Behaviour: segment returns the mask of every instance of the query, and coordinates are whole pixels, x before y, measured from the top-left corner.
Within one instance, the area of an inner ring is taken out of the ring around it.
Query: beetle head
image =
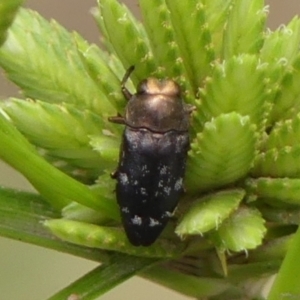
[[[125,123],[129,126],[135,128],[146,128],[154,132],[163,133],[171,130],[180,131],[188,131],[189,122],[190,106],[184,103],[181,97],[181,91],[179,86],[175,81],[166,79],[164,80],[160,80],[153,78],[148,78],[140,83],[137,89],[137,93],[130,99],[126,108]]]

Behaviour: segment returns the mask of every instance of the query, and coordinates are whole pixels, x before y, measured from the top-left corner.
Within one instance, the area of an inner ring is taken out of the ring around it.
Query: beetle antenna
[[[134,67],[133,65],[129,67],[126,72],[121,82],[121,90],[125,98],[129,101],[131,99],[132,95],[129,91],[125,86],[125,85],[133,71],[134,71],[135,67],[135,65]]]

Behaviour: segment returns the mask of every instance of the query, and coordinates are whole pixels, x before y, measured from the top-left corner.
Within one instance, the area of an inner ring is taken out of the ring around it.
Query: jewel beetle
[[[129,241],[135,246],[148,246],[154,243],[166,225],[178,203],[180,197],[183,191],[183,179],[185,171],[187,155],[190,146],[188,128],[189,130],[189,118],[194,107],[185,103],[182,98],[180,87],[175,81],[167,79],[161,80],[154,78],[147,78],[139,83],[136,93],[132,95],[127,89],[125,85],[133,70],[133,65],[127,71],[121,83],[121,90],[124,96],[128,100],[124,116],[120,115],[108,118],[112,122],[125,125],[121,144],[119,161],[117,169],[111,176],[117,180],[116,189],[116,195],[124,228]]]

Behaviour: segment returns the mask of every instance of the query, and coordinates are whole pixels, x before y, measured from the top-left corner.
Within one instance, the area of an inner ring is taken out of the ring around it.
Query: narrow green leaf
[[[192,275],[168,269],[168,268],[159,266],[155,266],[143,272],[142,276],[145,278],[169,288],[183,294],[196,299],[201,299],[214,296],[222,293],[232,286],[231,284],[223,279],[206,277],[199,277]]]
[[[228,59],[235,55],[246,53],[251,54],[258,54],[263,44],[263,35],[265,27],[266,15],[266,11],[264,8],[264,0],[241,0],[239,1],[234,1],[230,12],[224,34],[223,51],[223,58]]]
[[[59,208],[69,203],[69,199],[64,196],[62,191],[56,195],[54,195],[55,189],[59,184],[55,181],[53,177],[63,179],[62,177],[66,176],[50,165],[40,157],[30,143],[18,132],[16,128],[5,119],[1,113],[0,116],[0,138],[1,142],[0,149],[0,158],[22,173],[45,198],[55,207]],[[48,176],[50,180],[46,183],[45,181]]]
[[[175,38],[179,47],[185,68],[194,93],[196,93],[204,78],[211,73],[211,67],[210,63],[214,60],[214,51],[211,42],[211,38],[207,22],[205,18],[204,5],[197,0],[182,1],[180,0],[166,0],[166,3],[170,11],[172,24],[175,34]],[[183,22],[183,16],[188,16]]]
[[[23,137],[19,131],[0,114],[0,138],[1,142],[0,149],[0,158],[22,173],[32,184],[49,203],[55,207],[60,209],[71,202],[75,201],[87,206],[104,212],[113,219],[119,219],[119,214],[115,203],[103,200],[101,202],[92,191],[86,186],[66,175],[47,162],[41,157],[27,140]]]
[[[243,117],[235,112],[227,114],[222,114],[211,121],[206,123],[203,132],[197,135],[196,139],[192,142],[187,165],[186,183],[187,191],[192,193],[201,190],[207,190],[213,188],[220,187],[233,182],[245,176],[248,172],[254,159],[256,143],[255,126],[251,124],[248,116]]]
[[[215,231],[210,232],[210,236],[213,240],[218,248],[226,250],[237,251],[244,251],[250,249],[254,249],[258,246],[262,244],[263,238],[266,232],[266,228],[264,225],[265,222],[258,210],[242,207],[236,211],[226,220],[221,224],[219,228]]]
[[[212,77],[207,79],[205,87],[201,91],[201,104],[198,110],[198,114],[194,118],[199,118],[198,122],[202,124],[223,113],[229,113],[234,111],[244,116],[250,116],[251,122],[256,124],[259,130],[263,128],[267,101],[269,95],[265,84],[266,70],[265,66],[261,65],[256,56],[252,55],[242,55],[237,57],[233,57],[222,63],[216,63],[213,68]]]
[[[300,294],[300,290],[299,279],[298,275],[300,271],[300,265],[297,263],[299,259],[300,239],[300,231],[299,226],[297,231],[293,238],[293,239],[288,248],[287,254],[286,254],[282,264],[279,271],[277,275],[274,283],[268,296],[268,300],[276,300],[282,298],[283,295],[289,295],[293,298],[297,298]]]
[[[55,210],[39,195],[31,193],[12,190],[10,189],[0,188],[0,235],[6,237],[51,249],[67,253],[95,261],[107,261],[109,256],[107,253],[98,249],[92,249],[67,243],[53,237],[53,235],[49,233],[41,223],[47,219],[59,217],[59,213]]]
[[[2,45],[6,39],[7,35],[7,30],[12,23],[17,12],[20,6],[23,2],[23,0],[11,0],[9,1],[5,0],[1,0],[0,3],[0,45]]]
[[[253,170],[252,171],[253,176],[258,177],[288,177],[295,178],[300,177],[300,145],[292,147],[290,145],[280,149],[273,148],[264,153],[261,153],[256,157]]]
[[[0,207],[1,219],[0,217],[1,234],[13,238],[17,238],[18,234],[22,236],[22,233],[28,232],[29,236],[31,231],[31,236],[34,242],[35,237],[32,233],[35,226],[39,227],[37,222],[50,218],[54,218],[59,216],[59,212],[49,206],[43,199],[40,195],[32,193],[12,190],[13,189],[0,188]],[[43,236],[45,230],[41,230],[40,233],[37,229],[36,234],[37,240],[39,234]],[[32,210],[32,215],[28,209],[28,205],[32,205],[33,209]],[[23,237],[26,237],[25,233]],[[18,233],[18,229],[20,232]]]
[[[147,257],[155,257],[170,258],[178,255],[183,252],[185,245],[161,239],[157,240],[156,243],[148,247],[136,247],[130,244],[122,229],[115,227],[105,227],[76,221],[60,219],[55,219],[51,220],[46,220],[44,224],[54,235],[64,240],[75,244],[93,248],[97,248],[105,250],[116,251],[136,256]]]
[[[114,255],[110,260],[110,262],[102,265],[93,270],[48,299],[48,300],[52,300],[73,299],[72,296],[76,299],[85,300],[92,300],[97,298],[112,289],[116,286],[154,264],[157,263],[157,260],[143,258],[139,258],[123,255]]]
[[[237,209],[245,194],[244,190],[240,189],[224,191],[208,195],[199,199],[195,201],[189,209],[187,213],[184,214],[183,219],[179,223],[175,230],[176,234],[182,238],[186,235],[201,235],[206,232],[215,228],[218,228],[221,223],[227,218],[228,218],[231,213]]]
[[[136,84],[146,77],[153,73],[156,69],[156,67],[151,50],[150,49],[148,39],[143,27],[133,16],[126,6],[119,3],[113,0],[98,0],[99,7],[106,33],[113,48],[119,58],[122,62],[125,68],[127,68],[132,65],[135,65],[135,71],[132,75],[132,79]]]
[[[79,41],[78,35],[72,35],[54,21],[50,23],[35,12],[21,8],[9,32],[9,37],[0,52],[0,64],[4,69],[11,80],[20,86],[26,96],[32,98],[48,102],[58,103],[63,102],[75,104],[79,107],[83,107],[104,116],[108,116],[115,115],[116,110],[105,94],[99,88],[97,84],[89,74],[86,64],[82,59],[83,56],[79,53],[78,45]],[[83,42],[79,42],[81,47]]]
[[[256,179],[248,179],[246,182],[246,188],[250,198],[256,198],[268,200],[269,205],[274,201],[276,206],[277,201],[295,205],[300,205],[299,191],[300,189],[300,179],[290,178],[260,178]]]

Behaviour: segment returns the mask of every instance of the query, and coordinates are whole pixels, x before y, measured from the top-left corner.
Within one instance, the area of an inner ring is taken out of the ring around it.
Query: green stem
[[[101,265],[67,287],[47,300],[64,300],[73,295],[75,299],[86,300],[90,300],[95,299],[131,277],[140,271],[157,262],[155,260],[143,258],[143,259],[130,256],[120,255],[114,255],[108,264]]]
[[[64,242],[56,238],[43,226],[42,221],[51,218],[56,218],[60,215],[43,200],[41,196],[32,193],[16,192],[12,190],[0,188],[0,235],[6,237],[44,247],[71,254],[77,256],[96,261],[106,261],[109,256],[106,252],[96,249],[87,248]]]
[[[227,282],[222,279],[210,278],[198,277],[177,272],[177,271],[167,269],[166,267],[160,266],[155,266],[142,273],[142,277],[143,277],[157,283],[176,291],[184,295],[199,299],[219,294],[231,287],[230,283]]]

